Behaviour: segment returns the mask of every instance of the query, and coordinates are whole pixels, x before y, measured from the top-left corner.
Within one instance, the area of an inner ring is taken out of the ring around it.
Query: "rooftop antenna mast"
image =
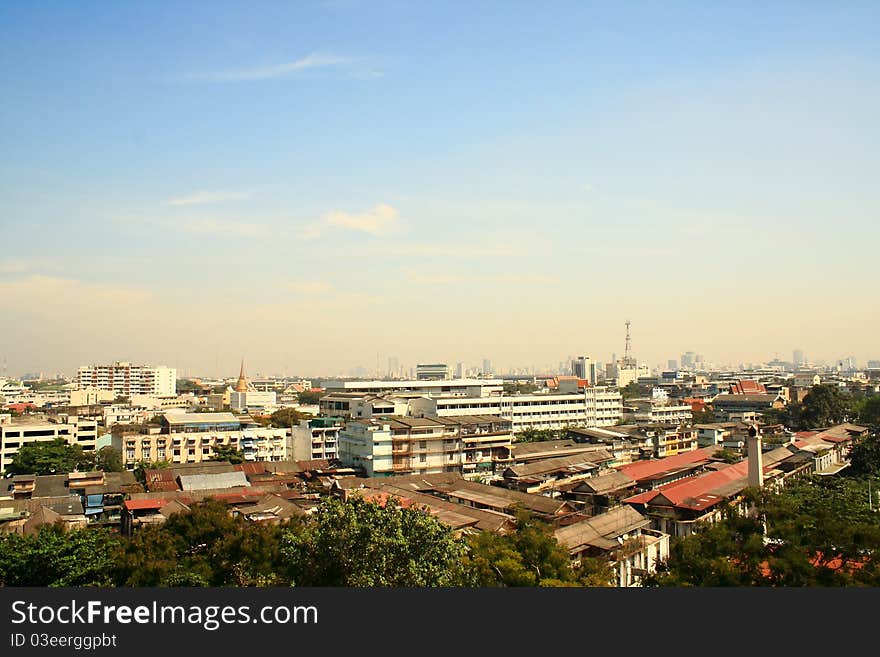
[[[628,318],[625,323],[626,329],[626,336],[624,360],[624,365],[629,366],[635,365],[632,356],[631,331],[631,322]]]

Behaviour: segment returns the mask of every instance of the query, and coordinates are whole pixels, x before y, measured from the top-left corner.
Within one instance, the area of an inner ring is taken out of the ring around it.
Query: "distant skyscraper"
[[[668,360],[667,367],[670,370],[674,371],[678,369],[678,361],[674,359]]]
[[[464,362],[457,362],[455,369],[455,378],[459,379],[464,378],[465,373]]]
[[[400,369],[398,357],[394,356],[388,357],[388,376],[392,378],[399,376],[399,371]]]
[[[696,359],[696,352],[689,351],[682,354],[681,359],[681,368],[691,368],[695,365]]]
[[[572,361],[571,374],[581,379],[589,380],[591,384],[595,384],[596,377],[595,370],[595,363],[593,363],[591,358],[583,356],[579,356]]]
[[[797,349],[793,351],[793,361],[794,365],[799,366],[803,365],[805,362],[804,353],[801,349]]]
[[[482,372],[485,377],[493,373],[492,364],[490,359],[484,358],[482,361]]]

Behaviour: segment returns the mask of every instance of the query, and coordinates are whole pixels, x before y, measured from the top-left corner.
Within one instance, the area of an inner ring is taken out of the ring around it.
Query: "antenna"
[[[633,366],[634,362],[632,356],[631,331],[631,322],[628,318],[625,323],[626,329],[626,335],[624,359],[623,360],[625,366]]]

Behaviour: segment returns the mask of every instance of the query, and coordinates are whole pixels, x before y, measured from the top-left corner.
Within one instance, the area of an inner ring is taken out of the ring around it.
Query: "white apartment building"
[[[363,469],[369,477],[394,475],[429,474],[447,472],[457,472],[467,475],[491,472],[497,465],[510,463],[511,422],[496,417],[468,416],[457,418],[427,417],[399,417],[361,420],[349,423],[339,435],[339,457],[344,465]]]
[[[409,393],[432,394],[454,394],[470,396],[485,396],[495,394],[500,394],[503,390],[504,381],[500,379],[475,379],[462,378],[445,380],[394,380],[354,381],[332,380],[323,381],[323,386],[328,393]]]
[[[512,421],[512,432],[517,433],[530,429],[561,429],[567,426],[612,426],[622,418],[622,398],[618,390],[605,388],[586,388],[584,392],[516,395],[497,395],[482,397],[435,396],[417,398],[409,400],[410,416],[436,415],[442,417],[452,417],[464,415],[481,415],[498,416]]]
[[[242,392],[232,391],[229,394],[229,404],[232,409],[237,411],[258,410],[277,407],[277,396],[275,391],[246,391]]]
[[[129,362],[117,361],[110,365],[93,365],[80,367],[77,376],[77,385],[79,389],[91,387],[100,390],[108,390],[113,392],[117,395],[129,397],[135,394],[142,394],[158,396],[171,396],[176,394],[176,382],[177,374],[176,369],[163,366],[156,366],[134,365]]]
[[[342,418],[334,417],[320,417],[307,420],[301,420],[299,426],[293,428],[290,440],[290,452],[293,460],[333,460],[338,458],[338,436],[344,425]]]
[[[367,477],[395,474],[392,463],[392,426],[390,421],[361,420],[348,423],[343,431],[339,435],[338,452],[339,458],[344,466],[363,469]]]
[[[112,445],[121,451],[124,466],[131,470],[139,461],[153,462],[166,461],[176,464],[195,463],[211,460],[220,446],[227,446],[241,450],[248,461],[280,461],[291,460],[287,445],[291,429],[275,428],[257,428],[249,427],[238,430],[221,430],[198,432],[188,432],[136,434],[125,434],[114,437]]]
[[[693,418],[692,406],[688,403],[677,403],[673,401],[666,402],[655,400],[635,400],[638,408],[634,416],[636,423],[649,424],[689,424]]]
[[[97,422],[86,418],[62,415],[44,420],[30,418],[13,420],[10,414],[0,414],[0,473],[4,472],[22,446],[43,442],[50,442],[60,437],[71,445],[79,444],[86,452],[95,450],[97,438]]]
[[[81,389],[70,391],[70,406],[85,406],[98,405],[107,402],[112,402],[116,397],[115,393],[109,390],[101,390],[90,386]]]

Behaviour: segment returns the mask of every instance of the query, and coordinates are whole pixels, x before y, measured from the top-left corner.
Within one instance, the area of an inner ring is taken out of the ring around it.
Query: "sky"
[[[125,360],[178,367],[183,373],[233,376],[243,356],[250,372],[330,376],[356,366],[385,369],[390,355],[405,363],[491,360],[497,368],[554,363],[580,353],[601,361],[623,353],[626,320],[632,321],[634,355],[652,365],[694,350],[713,363],[761,362],[802,348],[809,359],[880,359],[877,247],[880,242],[880,42],[876,37],[880,6],[877,2],[440,2],[43,2],[0,3],[0,356],[9,373],[72,371],[80,365]]]

